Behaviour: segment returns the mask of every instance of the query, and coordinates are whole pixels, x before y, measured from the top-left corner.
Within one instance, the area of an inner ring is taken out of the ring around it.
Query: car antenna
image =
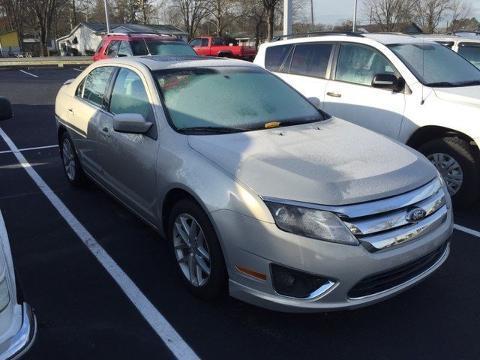
[[[426,38],[422,37],[422,78],[425,79],[425,39]],[[421,83],[421,104],[422,106],[425,102],[424,93],[424,85],[425,84]]]

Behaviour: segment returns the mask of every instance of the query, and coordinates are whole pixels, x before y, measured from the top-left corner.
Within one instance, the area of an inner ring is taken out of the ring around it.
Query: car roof
[[[304,37],[294,37],[289,39],[273,41],[265,46],[273,46],[277,44],[290,43],[313,42],[321,41],[325,42],[332,41],[344,41],[349,40],[354,42],[363,43],[377,42],[385,45],[398,44],[419,43],[419,40],[415,37],[411,35],[399,33],[328,33],[316,35],[314,34],[308,34]]]
[[[420,35],[416,35],[415,37],[421,39],[428,39],[436,41],[442,41],[459,42],[480,43],[480,39],[475,39],[458,36],[454,35],[438,34],[424,34]]]
[[[147,33],[109,33],[111,34],[107,34],[107,38],[116,39],[140,39],[149,38],[162,40],[167,41],[181,41],[177,38],[178,37],[159,34]]]
[[[107,59],[98,62],[104,65],[120,65],[122,64],[134,66],[141,64],[147,67],[152,71],[170,69],[208,67],[217,67],[238,66],[255,68],[259,68],[258,66],[248,62],[240,60],[224,58],[218,58],[195,56],[133,56],[131,57],[126,57]]]

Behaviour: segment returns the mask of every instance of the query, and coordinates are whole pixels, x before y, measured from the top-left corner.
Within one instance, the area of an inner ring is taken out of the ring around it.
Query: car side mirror
[[[321,104],[321,103],[318,97],[309,97],[308,100],[310,103],[318,109],[320,108]]]
[[[13,113],[11,104],[9,100],[3,97],[0,97],[0,121],[4,120],[8,120],[12,118],[13,118]]]
[[[385,89],[389,89],[396,92],[403,90],[404,86],[405,86],[405,82],[403,78],[399,78],[392,74],[388,74],[378,74],[374,75],[373,80],[372,78],[371,86],[375,88]]]
[[[114,116],[113,121],[113,129],[118,132],[123,133],[129,133],[144,134],[149,131],[152,126],[152,122],[146,121],[144,117],[140,114],[130,113],[120,114]]]

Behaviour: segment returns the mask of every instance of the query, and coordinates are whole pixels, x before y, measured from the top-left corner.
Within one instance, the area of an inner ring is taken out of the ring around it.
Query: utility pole
[[[108,11],[107,0],[104,0],[105,14],[106,22],[107,34],[110,33],[110,27]]]
[[[353,18],[352,31],[354,32],[356,31],[357,15],[357,2],[359,1],[355,0],[354,3],[354,11]]]
[[[311,10],[311,21],[312,29],[313,29],[315,24],[314,21],[314,13],[313,0],[310,0]]]
[[[292,34],[292,0],[284,0],[284,9],[283,30],[283,35],[287,35]]]

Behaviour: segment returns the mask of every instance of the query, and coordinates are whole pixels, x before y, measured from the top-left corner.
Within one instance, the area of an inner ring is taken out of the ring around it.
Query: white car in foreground
[[[429,158],[445,179],[450,193],[457,204],[468,204],[478,199],[480,192],[480,154],[478,145],[480,141],[480,71],[462,57],[438,43],[406,35],[345,33],[289,39],[262,44],[254,63],[273,72],[307,97],[315,100],[322,109],[333,115],[373,130],[398,140],[417,149]],[[390,154],[392,161],[396,155]]]
[[[36,319],[30,306],[21,299],[20,292],[17,292],[16,279],[8,236],[1,212],[0,213],[0,360],[17,359],[25,353],[33,343],[36,333]],[[0,98],[0,120],[8,120],[11,116],[11,111],[9,102],[5,98]]]

